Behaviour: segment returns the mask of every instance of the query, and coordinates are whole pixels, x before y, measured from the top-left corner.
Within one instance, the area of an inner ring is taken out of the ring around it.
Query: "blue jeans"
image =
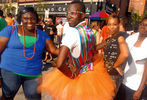
[[[3,69],[1,69],[2,81],[2,94],[5,98],[9,99],[13,99],[18,91],[21,85],[22,85],[25,97],[28,99],[26,100],[41,100],[41,94],[37,92],[38,82],[36,81],[37,77],[26,77],[18,75],[10,71]]]

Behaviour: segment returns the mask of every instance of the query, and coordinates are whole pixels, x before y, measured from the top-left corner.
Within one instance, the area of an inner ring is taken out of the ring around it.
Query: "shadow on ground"
[[[49,68],[53,67],[51,63],[45,63],[47,64],[43,64],[43,66],[42,71],[46,71],[50,69]]]

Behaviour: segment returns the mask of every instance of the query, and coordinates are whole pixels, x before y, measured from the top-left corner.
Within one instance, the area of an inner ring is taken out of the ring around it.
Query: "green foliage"
[[[49,6],[47,4],[43,4],[43,1],[45,0],[38,0],[40,1],[36,4],[38,5],[35,5],[36,12],[37,11],[44,11],[45,8],[46,10]]]
[[[147,17],[147,11],[145,11],[143,15],[143,17]]]
[[[43,1],[45,0],[39,0],[39,2],[35,5],[35,9],[38,13],[39,14],[39,18],[43,19],[44,17],[44,13],[41,12],[44,12],[44,9],[48,9],[49,7],[49,5],[48,4],[44,4]]]
[[[136,23],[139,23],[141,19],[141,16],[137,15],[139,14],[131,13],[131,17],[132,21],[131,23],[132,27],[135,27]]]
[[[4,12],[4,14],[13,13],[15,12],[16,8],[16,7],[10,4],[4,4],[3,8],[2,9]]]
[[[146,12],[141,16],[139,16],[139,15],[135,13],[131,13],[131,18],[132,22],[131,23],[133,29],[136,25],[136,24],[140,23],[141,20],[146,16],[147,16],[147,12]]]

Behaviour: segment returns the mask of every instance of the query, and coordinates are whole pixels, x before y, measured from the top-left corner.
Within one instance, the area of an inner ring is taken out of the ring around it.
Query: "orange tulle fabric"
[[[104,67],[104,63],[102,57],[98,57],[94,63],[94,68],[92,71],[88,71],[86,72],[81,74],[74,79],[72,79],[64,75],[61,71],[56,68],[51,72],[47,73],[48,74],[43,75],[43,80],[42,84],[38,87],[38,90],[41,92],[45,91],[46,92],[51,96],[52,96],[53,100],[113,100],[114,94],[115,96],[114,90],[115,92],[115,85],[112,80],[107,71]]]

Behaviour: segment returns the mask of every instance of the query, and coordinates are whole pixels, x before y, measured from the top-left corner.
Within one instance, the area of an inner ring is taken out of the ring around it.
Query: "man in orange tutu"
[[[96,61],[93,61],[93,57],[95,46],[95,40],[94,35],[91,29],[87,26],[85,20],[84,22],[85,14],[85,6],[83,2],[78,1],[74,1],[72,2],[71,2],[67,9],[67,18],[69,26],[71,26],[66,29],[64,29],[62,42],[60,50],[60,52],[57,59],[56,66],[53,71],[48,73],[43,76],[43,81],[41,85],[38,87],[39,91],[44,91],[48,93],[50,95],[56,100],[113,100],[115,88],[115,85],[104,66],[104,64],[103,60],[101,56],[97,56]],[[68,57],[70,62],[70,67],[65,64]]]

